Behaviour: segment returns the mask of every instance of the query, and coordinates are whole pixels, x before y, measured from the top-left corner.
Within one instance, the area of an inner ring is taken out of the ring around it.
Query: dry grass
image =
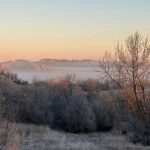
[[[7,122],[0,122],[0,150],[17,150],[17,148],[21,141],[21,134],[19,134],[19,128],[18,124]]]
[[[130,143],[126,136],[119,135],[118,133],[112,132],[106,133],[106,132],[86,134],[74,134],[61,132],[52,130],[47,127],[41,126],[30,125],[16,124],[18,125],[14,124],[12,125],[13,133],[11,129],[10,135],[11,139],[9,137],[9,140],[5,148],[2,149],[7,150],[150,150],[150,147],[143,147],[143,146],[139,144],[133,145],[135,144]],[[2,130],[2,126],[1,124],[1,128]]]
[[[149,150],[150,148],[150,147],[143,147],[143,146],[139,144],[135,145],[129,142],[129,141],[126,137],[121,135],[117,135],[114,133],[102,133],[82,134],[75,134],[60,132],[52,130],[47,127],[38,126],[30,125],[19,125],[19,129],[18,131],[21,136],[21,141],[17,149],[20,150],[144,150],[142,149]]]

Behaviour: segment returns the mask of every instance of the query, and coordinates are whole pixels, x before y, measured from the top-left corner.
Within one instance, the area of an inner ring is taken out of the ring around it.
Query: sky
[[[130,35],[137,31],[139,31],[143,36],[150,35],[150,0],[0,0],[0,61],[4,61],[20,59],[37,60],[45,58],[64,59],[97,59],[101,58],[106,50],[113,51],[115,46],[118,42],[122,42]]]

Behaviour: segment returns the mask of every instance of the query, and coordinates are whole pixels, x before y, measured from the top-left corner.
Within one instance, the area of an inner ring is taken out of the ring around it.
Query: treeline
[[[48,125],[52,128],[56,128],[61,129],[72,132],[91,132],[101,130],[110,130],[113,126],[115,121],[114,116],[113,109],[111,108],[113,103],[112,100],[107,101],[107,100],[103,101],[102,95],[106,92],[99,92],[108,88],[108,82],[105,83],[105,85],[96,80],[91,79],[84,81],[79,82],[74,78],[76,77],[72,75],[68,75],[58,81],[54,81],[52,80],[45,82],[34,81],[34,84],[22,85],[14,84],[14,82],[10,82],[9,80],[5,80],[1,79],[1,95],[3,95],[1,102],[2,107],[7,110],[3,112],[10,112],[9,118],[17,119],[18,122],[39,124],[40,125]],[[16,117],[12,116],[14,113]]]

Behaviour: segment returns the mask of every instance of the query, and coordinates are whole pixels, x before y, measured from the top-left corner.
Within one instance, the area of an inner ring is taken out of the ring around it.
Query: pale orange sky
[[[10,60],[19,59],[37,60],[45,58],[64,59],[97,59],[101,58],[106,50],[112,51],[117,43],[125,40],[127,36],[137,31],[138,31],[145,35],[150,35],[150,30],[149,26],[150,24],[149,20],[150,8],[149,10],[150,1],[144,0],[143,1],[137,0],[132,0],[132,2],[129,0],[124,1],[116,0],[111,1],[109,0],[78,0],[74,1],[68,0],[58,0],[54,1],[44,0],[45,1],[37,0],[29,0],[23,1],[17,0],[9,1],[11,0],[6,0],[0,3],[0,61],[6,61]]]
[[[101,39],[98,37],[91,37],[73,38],[75,37],[69,38],[60,37],[52,38],[46,38],[42,39],[41,37],[31,40],[33,39],[14,39],[9,41],[5,39],[1,39],[2,43],[0,46],[1,49],[4,49],[4,51],[0,51],[0,55],[1,55],[3,60],[6,60],[11,59],[11,60],[20,58],[23,59],[36,60],[44,58],[56,58],[60,59],[64,58],[69,59],[85,59],[89,58],[92,59],[96,59],[100,58],[103,54],[106,47],[113,47],[113,42],[109,39]]]

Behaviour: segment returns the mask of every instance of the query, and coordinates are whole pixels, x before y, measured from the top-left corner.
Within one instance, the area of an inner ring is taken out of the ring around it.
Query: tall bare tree
[[[127,40],[126,39],[125,44],[118,44],[116,48],[115,54],[113,55],[110,53],[106,52],[104,57],[102,61],[101,60],[99,64],[100,70],[104,73],[105,73],[106,77],[110,79],[118,85],[124,98],[130,107],[132,111],[136,113],[139,117],[145,121],[146,125],[150,128],[150,64],[149,60],[150,52],[150,46],[148,42],[148,38],[144,38],[137,32],[133,35],[129,36]]]

